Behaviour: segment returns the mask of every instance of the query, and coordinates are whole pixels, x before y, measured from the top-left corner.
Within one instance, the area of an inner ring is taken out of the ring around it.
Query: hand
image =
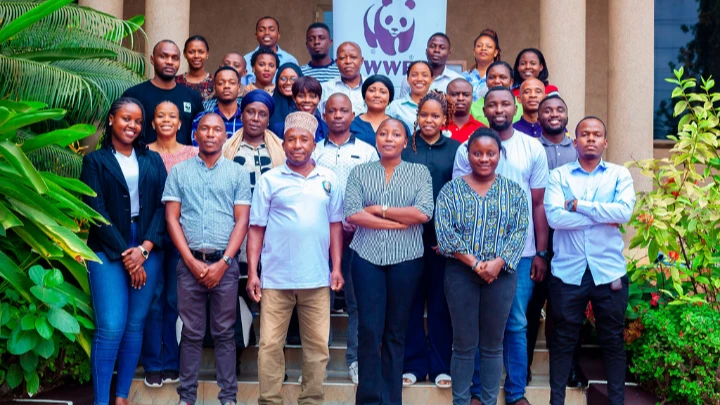
[[[536,282],[542,282],[546,276],[547,268],[547,261],[539,256],[534,256],[531,266],[531,279]]]
[[[213,263],[207,267],[207,275],[200,280],[200,284],[203,285],[209,289],[216,287],[220,282],[225,272],[229,267],[223,260]]]
[[[336,270],[331,272],[331,287],[332,291],[338,292],[341,291],[344,285],[344,280],[339,270]]]
[[[498,257],[492,260],[485,262],[483,267],[478,274],[489,284],[496,280],[505,263],[503,259]]]
[[[380,205],[372,205],[364,208],[365,211],[375,216],[382,218],[382,206]]]
[[[478,262],[472,269],[477,275],[484,279],[485,279],[483,276],[486,266],[487,266],[487,262]]]
[[[404,230],[408,229],[409,225],[405,224],[404,224],[390,220],[393,222],[395,222],[395,229],[400,230]]]
[[[439,246],[437,245],[435,246],[431,246],[432,250],[438,255],[442,255],[441,254],[439,250]]]
[[[132,274],[134,272],[143,265],[146,259],[145,258],[138,247],[133,247],[124,251],[121,255],[123,262],[123,264],[128,272]]]
[[[130,279],[132,288],[136,289],[140,289],[146,284],[147,276],[144,267],[141,266],[133,272],[130,273]]]
[[[197,259],[193,258],[189,261],[184,262],[193,275],[198,281],[205,277],[208,271],[208,266],[204,262]]]
[[[343,232],[345,234],[351,235],[349,236],[352,237],[352,234],[356,231],[357,227],[344,221],[342,222]]]
[[[261,296],[262,296],[259,277],[258,278],[257,274],[250,273],[247,280],[246,291],[249,297],[254,301],[258,303],[261,301]]]

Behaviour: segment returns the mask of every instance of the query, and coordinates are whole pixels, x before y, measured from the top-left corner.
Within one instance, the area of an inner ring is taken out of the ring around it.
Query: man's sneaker
[[[178,383],[180,380],[179,375],[179,371],[175,370],[165,370],[162,374],[162,383],[165,384],[171,384]]]
[[[152,388],[158,388],[162,387],[163,383],[163,377],[162,372],[147,372],[145,375],[144,383],[147,387]]]
[[[358,385],[359,378],[358,363],[357,361],[350,363],[349,370],[349,376],[354,385]]]

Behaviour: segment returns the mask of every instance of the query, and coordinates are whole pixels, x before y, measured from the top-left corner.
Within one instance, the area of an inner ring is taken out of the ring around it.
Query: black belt
[[[133,216],[132,218],[131,216],[131,221],[129,222],[134,223],[135,223],[139,220],[139,216]]]
[[[222,259],[224,255],[224,251],[218,250],[213,252],[207,253],[196,251],[191,250],[191,252],[196,259],[208,262],[214,262],[218,261]]]

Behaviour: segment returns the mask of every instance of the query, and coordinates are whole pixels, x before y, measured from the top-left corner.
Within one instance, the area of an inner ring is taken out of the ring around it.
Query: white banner
[[[446,32],[446,22],[447,0],[333,0],[333,40],[335,48],[345,41],[355,42],[361,47],[364,60],[364,65],[361,71],[364,78],[374,74],[382,74],[388,76],[398,88],[405,77],[408,65],[416,60],[425,60],[427,42],[431,35],[437,32]]]

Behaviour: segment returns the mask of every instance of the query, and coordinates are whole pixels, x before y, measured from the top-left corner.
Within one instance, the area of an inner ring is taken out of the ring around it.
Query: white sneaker
[[[359,377],[359,372],[358,363],[357,361],[350,363],[349,370],[349,376],[354,385],[358,385]]]

